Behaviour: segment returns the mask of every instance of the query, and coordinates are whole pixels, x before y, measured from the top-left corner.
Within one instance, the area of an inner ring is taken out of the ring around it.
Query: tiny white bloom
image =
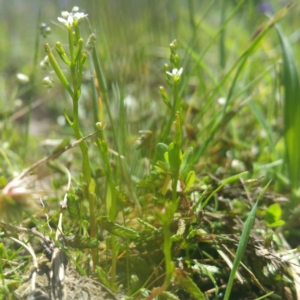
[[[183,68],[180,68],[177,73],[178,76],[182,76],[181,75],[183,71]]]
[[[22,83],[23,84],[28,83],[30,80],[28,76],[20,73],[16,74],[16,75],[18,82]]]
[[[74,18],[75,20],[79,20],[87,16],[88,15],[81,12],[80,14],[80,12],[76,12],[74,15]]]
[[[175,68],[171,71],[173,72],[168,72],[167,70],[166,74],[171,75],[169,76],[173,77],[174,80],[179,80],[182,73],[183,72],[183,68],[180,68],[179,70],[176,68]]]
[[[69,12],[65,11],[64,11],[61,13],[62,17],[67,18],[69,16]]]
[[[221,97],[218,99],[218,103],[221,105],[225,105],[226,103],[226,98],[222,97]]]
[[[76,6],[74,7],[73,8],[71,13],[64,11],[61,13],[62,17],[58,17],[58,21],[62,23],[68,27],[73,26],[73,24],[75,20],[78,21],[81,19],[85,18],[88,15],[81,12],[78,12],[79,8]]]
[[[169,72],[167,71],[166,73],[173,77],[176,76],[180,76],[182,74],[183,68],[180,68],[179,70],[176,68],[175,68],[171,71],[173,72]]]

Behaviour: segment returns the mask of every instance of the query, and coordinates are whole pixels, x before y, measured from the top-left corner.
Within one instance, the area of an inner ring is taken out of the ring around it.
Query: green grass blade
[[[202,205],[201,208],[203,210],[213,196],[227,184],[230,184],[237,181],[238,180],[244,175],[246,175],[250,173],[247,171],[244,172],[240,173],[236,175],[232,176],[222,180],[220,183],[220,184],[206,199]]]
[[[241,237],[237,250],[232,270],[231,271],[229,279],[224,298],[224,300],[228,300],[230,296],[231,291],[233,284],[234,279],[239,265],[241,261],[248,242],[251,230],[252,229],[255,218],[257,206],[260,199],[268,187],[271,181],[268,182],[268,183],[260,193],[255,204],[252,209],[244,225],[244,229],[242,233]]]
[[[230,77],[234,70],[236,70],[235,74],[226,97],[226,102],[223,108],[223,110],[219,112],[219,116],[214,117],[215,122],[212,124],[210,134],[201,147],[195,153],[193,163],[197,162],[203,154],[209,144],[220,127],[221,122],[223,122],[223,118],[233,97],[233,92],[236,85],[237,80],[241,72],[242,71],[249,56],[254,53],[261,40],[272,27],[285,16],[289,8],[289,5],[281,10],[271,19],[263,26],[261,30],[245,51],[243,53],[237,60],[225,75],[212,92],[210,96],[206,101],[209,105],[214,98],[219,90],[221,90],[225,83]],[[194,120],[195,124],[199,122],[201,118],[201,114]],[[197,67],[200,61],[201,62],[203,56],[200,55],[198,60],[196,62]]]
[[[295,193],[299,186],[300,170],[300,141],[299,137],[300,127],[300,96],[299,77],[295,58],[289,42],[278,24],[275,27],[279,37],[283,60],[283,75],[284,97],[284,132],[286,148],[286,156],[292,192]]]
[[[267,135],[267,137],[268,143],[273,154],[274,152],[275,154],[275,143],[273,139],[271,127],[271,124],[268,122],[263,114],[263,113],[255,103],[253,100],[249,101],[249,107],[250,107],[252,112],[259,122],[262,127],[265,131]]]

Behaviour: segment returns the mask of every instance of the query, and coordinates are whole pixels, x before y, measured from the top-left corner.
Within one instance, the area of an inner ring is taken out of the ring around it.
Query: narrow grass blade
[[[220,123],[228,110],[229,104],[233,97],[233,93],[239,76],[245,65],[249,56],[254,53],[257,47],[263,38],[270,29],[279,21],[285,16],[287,12],[290,8],[290,4],[281,10],[262,27],[259,32],[251,42],[248,47],[244,52],[237,60],[224,76],[219,82],[206,101],[206,105],[210,105],[218,92],[223,88],[224,84],[230,77],[235,69],[235,74],[226,97],[226,102],[223,109],[215,119],[215,123],[212,126],[211,133],[209,137],[204,141],[202,146],[195,153],[194,159],[193,163],[196,163],[203,154],[209,144],[220,127]],[[199,57],[195,65],[198,67],[203,58],[203,54],[199,56]],[[200,113],[199,116],[195,118],[194,122],[195,124],[199,122],[202,116]],[[223,28],[221,26],[221,31]]]
[[[256,300],[261,300],[266,298],[270,296],[275,292],[272,291],[260,297],[255,299]]]
[[[233,183],[234,182],[238,180],[244,175],[250,174],[248,173],[250,172],[246,171],[244,172],[243,172],[225,179],[221,181],[219,186],[208,196],[203,204],[202,203],[201,209],[203,210],[213,196],[227,184]],[[195,204],[198,205],[198,203]],[[196,206],[195,207],[196,209]]]
[[[268,182],[268,183],[260,193],[255,204],[252,209],[244,225],[244,229],[242,233],[236,254],[232,269],[230,275],[225,294],[224,299],[224,300],[228,300],[230,296],[231,291],[233,284],[234,279],[239,265],[241,261],[248,242],[250,234],[255,218],[257,206],[260,199],[268,187],[271,181]]]
[[[284,132],[286,148],[286,156],[292,192],[295,194],[299,186],[300,172],[300,141],[299,137],[300,127],[300,94],[299,77],[295,58],[289,42],[278,24],[275,26],[280,42],[283,60],[283,77],[284,95]]]

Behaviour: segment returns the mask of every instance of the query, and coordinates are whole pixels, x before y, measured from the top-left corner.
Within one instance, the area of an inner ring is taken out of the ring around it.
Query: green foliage
[[[99,242],[97,239],[86,236],[82,236],[76,235],[74,236],[67,236],[65,240],[66,240],[66,245],[78,249],[84,249],[88,248],[92,249],[93,248],[97,248]]]
[[[278,24],[274,27],[276,28],[280,42],[281,50],[282,48],[283,64],[283,72],[282,81],[284,88],[284,133],[286,148],[286,157],[291,185],[292,191],[297,200],[300,176],[300,141],[298,136],[300,129],[300,87],[298,71],[296,62],[291,45]]]
[[[111,289],[113,289],[113,288],[110,283],[109,279],[107,275],[107,271],[106,273],[100,266],[96,266],[97,276],[99,281],[105,285],[107,287]]]
[[[54,146],[49,159],[39,161],[44,151],[37,147],[40,138],[30,136],[24,141],[18,124],[14,123],[14,100],[18,97],[27,101],[27,91],[15,83],[8,74],[21,66],[7,65],[5,76],[0,75],[0,140],[0,206],[3,216],[12,213],[8,202],[13,203],[22,224],[0,225],[0,243],[2,294],[6,296],[10,287],[3,270],[10,269],[19,282],[28,258],[20,256],[6,236],[24,238],[34,245],[36,240],[48,236],[72,258],[81,272],[99,281],[125,299],[216,299],[227,286],[225,297],[266,298],[272,288],[284,300],[284,290],[295,291],[294,283],[286,262],[270,272],[271,257],[279,248],[277,231],[265,233],[265,225],[269,228],[283,227],[282,233],[290,232],[291,225],[284,221],[285,208],[276,202],[272,191],[286,191],[289,184],[293,193],[292,209],[297,203],[300,162],[298,150],[299,114],[299,81],[297,67],[298,50],[291,51],[294,36],[288,37],[292,27],[298,28],[298,21],[283,20],[289,8],[275,8],[278,13],[267,19],[255,11],[253,1],[242,0],[237,3],[212,1],[160,2],[155,0],[150,4],[143,2],[117,2],[116,6],[104,1],[92,1],[86,8],[87,14],[76,14],[77,7],[67,17],[59,18],[64,30],[55,30],[54,42],[45,32],[47,25],[43,25],[43,36],[50,41],[44,44],[47,57],[42,60],[43,72],[48,72],[48,95],[37,86],[39,75],[35,69],[29,98],[38,97],[42,99],[39,121],[64,115],[69,125],[47,134],[47,143],[58,136],[62,142]],[[25,208],[33,206],[37,187],[44,185],[43,179],[52,190],[42,209],[34,207],[35,216]],[[264,188],[254,206],[252,199],[270,177],[275,181],[266,199],[261,199]],[[36,171],[37,183],[28,186],[22,179]],[[16,181],[11,179],[27,166],[28,160],[36,163]],[[251,232],[255,217],[263,227]],[[280,105],[282,85],[284,89],[284,115]],[[165,42],[170,36],[178,38],[166,48]],[[280,46],[272,34],[274,26],[278,33]],[[155,86],[159,86],[161,101],[157,101]],[[44,162],[52,169],[36,169]],[[286,156],[280,146],[284,135]],[[77,142],[70,144],[70,129]],[[94,131],[94,126],[98,132],[84,137],[84,132]],[[68,194],[67,204],[60,199],[63,194]],[[55,237],[53,228],[62,219]],[[259,247],[266,247],[264,254],[259,257]],[[18,59],[30,52],[27,46]],[[70,172],[66,189],[66,167]],[[77,145],[81,148],[67,152],[63,152]],[[72,107],[68,107],[66,96],[72,101]],[[37,43],[34,51],[37,56],[40,48]],[[5,57],[12,55],[18,49],[12,49]],[[5,104],[4,109],[1,101],[10,95]],[[279,71],[283,57],[283,75]],[[284,280],[282,286],[277,285],[279,278]],[[139,133],[146,133],[134,143]],[[282,20],[282,31],[276,24]],[[284,132],[280,123],[284,117]],[[30,103],[29,112],[35,115]],[[30,158],[23,156],[26,150]]]
[[[76,195],[72,193],[68,193],[67,201],[68,205],[67,207],[69,215],[71,219],[71,220],[76,221],[80,220],[80,205],[78,197],[76,197]]]
[[[266,225],[270,228],[274,228],[282,226],[285,224],[285,221],[281,219],[282,214],[282,210],[279,204],[275,203],[268,207],[265,213],[265,219]]]
[[[204,295],[198,287],[190,277],[184,274],[183,274],[181,270],[176,270],[176,274],[175,277],[176,279],[179,283],[182,288],[188,292],[188,294],[200,300],[205,300],[205,296]]]
[[[239,264],[240,264],[250,236],[250,232],[253,226],[255,218],[257,208],[259,201],[264,193],[268,187],[270,183],[271,182],[269,182],[260,193],[255,204],[252,209],[244,225],[243,233],[242,233],[239,244],[237,249],[236,254],[230,274],[230,276],[228,282],[228,286],[227,286],[225,294],[224,299],[225,300],[229,299],[234,280]]]
[[[117,224],[110,221],[109,221],[107,217],[100,217],[96,219],[99,223],[101,228],[106,230],[110,233],[116,236],[120,237],[124,239],[134,240],[139,238],[139,233],[129,228],[127,228]]]

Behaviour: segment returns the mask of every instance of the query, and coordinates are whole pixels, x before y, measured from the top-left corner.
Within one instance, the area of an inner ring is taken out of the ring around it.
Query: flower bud
[[[46,57],[40,62],[40,66],[42,70],[46,70],[50,65],[48,56],[44,56]]]
[[[165,104],[170,108],[171,108],[171,105],[170,100],[163,86],[160,86],[159,89],[161,95]]]
[[[42,81],[42,82],[44,86],[45,87],[49,89],[50,88],[52,88],[53,84],[53,83],[52,79],[48,76],[46,77],[44,77]]]
[[[50,25],[49,27],[46,23],[42,23],[40,26],[40,31],[43,37],[46,38],[51,32],[51,30]]]
[[[96,41],[96,36],[95,34],[91,34],[89,37],[87,42],[86,45],[87,50],[91,50],[95,47]]]
[[[19,73],[17,74],[16,75],[17,81],[22,84],[25,84],[29,82],[30,80],[28,76],[20,73]]]

